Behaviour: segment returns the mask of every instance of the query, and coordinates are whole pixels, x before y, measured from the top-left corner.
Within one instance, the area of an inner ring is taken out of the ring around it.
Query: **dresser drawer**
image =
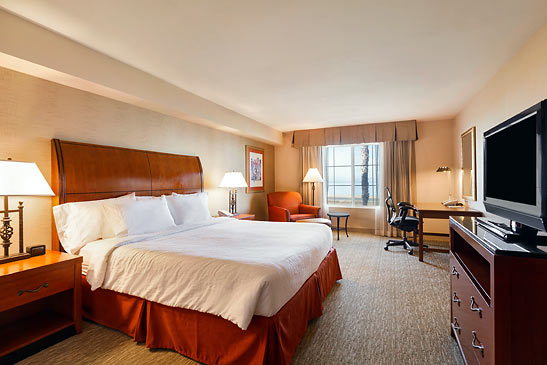
[[[475,287],[465,271],[454,256],[450,254],[451,286],[451,293],[452,323],[456,318],[460,328],[458,336],[464,354],[468,363],[490,363],[492,358],[493,342],[493,310]]]
[[[51,265],[45,270],[31,270],[20,273],[12,277],[6,277],[2,284],[2,294],[0,297],[0,312],[61,292],[70,289],[74,287],[74,265]]]

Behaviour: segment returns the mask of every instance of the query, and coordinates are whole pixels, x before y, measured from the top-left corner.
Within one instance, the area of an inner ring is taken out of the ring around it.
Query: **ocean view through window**
[[[376,206],[380,205],[379,198],[378,176],[379,174],[379,143],[371,143],[369,144],[363,144],[332,146],[326,146],[326,176],[327,204],[334,206],[363,207],[366,206]]]

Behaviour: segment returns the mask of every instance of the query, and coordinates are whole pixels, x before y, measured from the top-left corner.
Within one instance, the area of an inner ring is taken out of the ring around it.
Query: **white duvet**
[[[96,241],[88,244],[80,251],[87,269],[87,279],[93,290],[103,288],[132,295],[169,306],[185,308],[218,315],[245,330],[254,315],[274,316],[315,271],[332,247],[332,233],[328,227],[320,224],[247,221],[225,218],[216,218],[205,224],[180,226],[158,233]]]

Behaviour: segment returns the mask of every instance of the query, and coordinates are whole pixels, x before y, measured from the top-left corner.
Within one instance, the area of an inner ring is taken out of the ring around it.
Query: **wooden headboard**
[[[97,145],[52,139],[52,189],[56,195],[53,199],[53,205],[75,202],[111,198],[134,192],[138,195],[149,195],[158,196],[174,192],[179,193],[193,193],[203,191],[203,172],[199,157]],[[62,251],[58,238],[54,222],[52,222],[52,249]]]

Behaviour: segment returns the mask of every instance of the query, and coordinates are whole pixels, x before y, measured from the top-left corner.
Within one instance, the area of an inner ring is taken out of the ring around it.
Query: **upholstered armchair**
[[[268,212],[270,221],[293,222],[303,219],[320,218],[321,216],[321,208],[314,206],[302,204],[302,197],[300,193],[296,192],[275,192],[267,194]]]

